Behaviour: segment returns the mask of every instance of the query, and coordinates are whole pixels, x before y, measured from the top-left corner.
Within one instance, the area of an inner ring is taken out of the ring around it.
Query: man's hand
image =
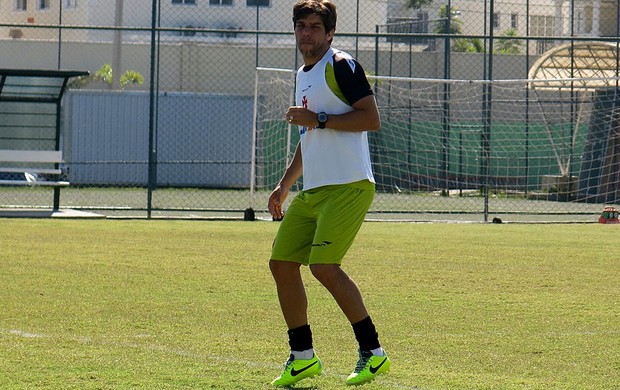
[[[301,126],[305,126],[310,130],[318,126],[318,121],[316,113],[308,109],[301,106],[290,106],[285,113],[285,117],[288,123]]]
[[[283,218],[284,214],[282,210],[282,206],[288,195],[289,189],[278,184],[271,194],[269,198],[268,205],[268,209],[274,220],[280,220]]]

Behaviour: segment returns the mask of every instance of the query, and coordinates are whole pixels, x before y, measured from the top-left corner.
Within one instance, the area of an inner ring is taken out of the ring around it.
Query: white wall
[[[178,91],[252,95],[254,90],[254,72],[256,61],[256,48],[251,45],[236,45],[230,42],[204,44],[192,42],[164,43],[160,49],[160,68],[159,91]],[[409,62],[412,61],[412,77],[443,78],[443,52],[410,52],[406,46],[390,47],[384,43],[376,56],[373,47],[361,47],[356,56],[367,72],[381,75],[410,76]],[[20,56],[0,56],[0,68],[27,68],[56,69],[58,44],[52,41],[0,40],[0,53],[20,53]],[[62,42],[62,68],[68,69],[96,71],[104,64],[112,62],[112,42]],[[144,76],[146,82],[136,89],[148,90],[150,74],[150,46],[144,42],[123,45],[121,73],[127,70],[136,70]],[[259,48],[260,66],[296,69],[300,62],[295,62],[297,52],[292,42],[287,45],[272,45]],[[453,53],[451,74],[454,79],[482,79],[484,55],[480,53]],[[513,79],[527,77],[524,55],[496,55],[494,59],[494,71],[497,78]],[[354,53],[354,47],[345,44],[336,37],[334,46]],[[375,59],[379,61],[375,72]],[[530,63],[535,62],[533,56]]]
[[[249,30],[256,30],[256,7],[246,7],[246,0],[235,0],[233,6],[212,6],[205,0],[198,0],[196,5],[175,5],[168,1],[162,0],[160,22],[162,27],[176,27],[191,26],[211,29],[226,28]],[[387,16],[387,5],[386,1],[364,0],[337,0],[337,4],[339,17],[337,27],[338,32],[374,32],[376,25],[385,23]],[[69,25],[92,26],[113,26],[116,0],[79,0],[77,9],[63,9],[62,23]],[[50,8],[46,10],[38,10],[31,0],[27,11],[15,11],[13,0],[2,0],[0,4],[0,23],[59,24],[60,0],[50,0]],[[261,31],[292,31],[292,7],[297,0],[271,0],[271,7],[259,7],[259,22]],[[151,0],[125,0],[123,5],[123,27],[151,27]],[[57,37],[57,31],[53,29],[23,29],[24,37],[31,39],[51,39]],[[72,31],[72,39],[111,40],[111,33],[79,31]],[[0,37],[8,37],[8,28],[1,28]]]

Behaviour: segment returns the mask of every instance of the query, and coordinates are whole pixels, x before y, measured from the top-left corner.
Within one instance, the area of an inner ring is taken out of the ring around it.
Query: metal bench
[[[0,179],[0,185],[11,186],[45,186],[54,188],[53,203],[53,210],[58,211],[60,204],[60,188],[71,185],[68,181],[60,180],[62,173],[60,166],[62,162],[62,152],[50,150],[0,150],[0,173],[4,173],[16,177],[7,179]]]
[[[48,177],[59,177],[63,173],[59,166],[62,162],[62,152],[58,151],[38,150],[0,150],[0,172],[13,173],[19,173],[23,174],[23,179],[8,179],[0,180],[0,185],[28,185],[33,186],[37,185],[46,186],[68,186],[70,182],[59,180],[49,180]],[[37,175],[44,175],[45,179],[39,180]],[[1,165],[6,164],[7,166]]]
[[[53,188],[53,210],[59,210],[60,188],[71,185],[63,177],[62,165],[63,161],[61,125],[61,101],[70,78],[89,75],[84,71],[16,69],[0,69],[0,186],[41,186]]]

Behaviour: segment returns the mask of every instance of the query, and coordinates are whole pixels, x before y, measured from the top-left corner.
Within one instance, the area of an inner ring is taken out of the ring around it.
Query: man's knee
[[[288,276],[292,274],[298,274],[301,264],[294,262],[287,261],[283,261],[271,259],[269,262],[269,267],[272,274],[276,279],[279,277],[284,277]]]
[[[310,266],[311,272],[316,279],[323,284],[329,283],[331,281],[341,276],[342,271],[339,265],[333,264],[314,264]]]

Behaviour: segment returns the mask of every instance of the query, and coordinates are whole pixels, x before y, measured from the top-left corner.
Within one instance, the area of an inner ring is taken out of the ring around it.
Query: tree
[[[94,80],[101,80],[105,83],[109,85],[113,84],[113,73],[112,68],[110,64],[104,64],[101,68],[96,71],[94,76]]]
[[[139,85],[143,84],[144,80],[144,77],[138,72],[134,70],[128,70],[123,74],[121,75],[120,79],[120,83],[121,89],[123,89],[129,84]]]
[[[480,38],[459,38],[454,41],[452,48],[453,51],[458,52],[483,53],[484,49],[484,44]]]
[[[406,0],[407,7],[409,8],[418,9],[426,5],[430,5],[433,1],[434,0]]]
[[[520,54],[523,43],[517,39],[514,39],[518,33],[516,29],[511,28],[503,32],[500,36],[508,38],[496,39],[497,44],[495,48],[494,47],[494,52],[498,54]]]
[[[460,19],[454,17],[450,17],[450,26],[448,30],[448,15],[447,6],[441,5],[439,10],[439,14],[440,18],[434,22],[434,32],[438,34],[461,34],[462,32],[461,28],[462,22]],[[451,6],[451,14],[456,16],[457,12],[456,9]]]
[[[69,87],[75,89],[83,88],[92,82],[100,81],[109,88],[113,86],[114,78],[114,73],[111,64],[105,64],[92,75],[78,77],[69,83]],[[128,70],[120,76],[119,81],[120,89],[124,89],[128,85],[132,84],[137,85],[143,84],[144,78],[140,73],[134,70]]]

